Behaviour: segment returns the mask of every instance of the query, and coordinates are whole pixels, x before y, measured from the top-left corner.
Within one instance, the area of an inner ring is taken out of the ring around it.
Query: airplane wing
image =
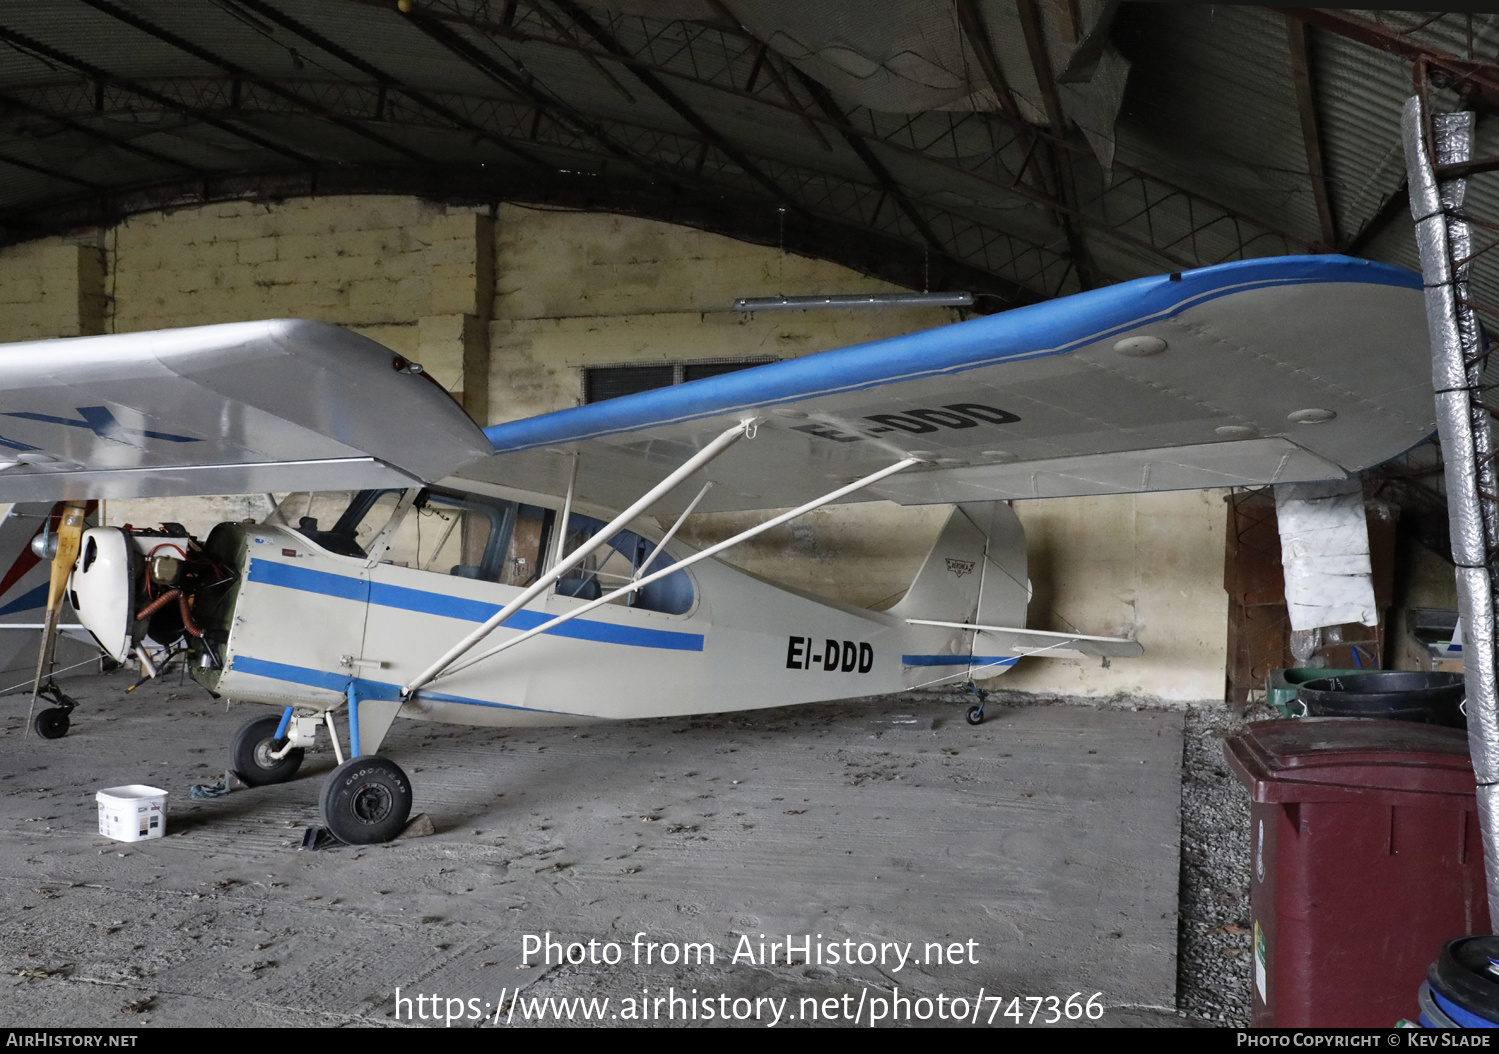
[[[540,493],[563,494],[577,454],[577,497],[610,508],[624,508],[727,428],[751,416],[762,420],[754,434],[708,465],[703,475],[716,483],[699,507],[705,512],[795,505],[909,456],[924,462],[872,485],[855,498],[918,504],[1256,485],[1345,478],[1408,450],[1434,431],[1427,329],[1419,275],[1383,264],[1327,255],[1255,259],[1116,285],[923,332],[809,356],[490,427],[495,454],[465,466],[458,475]],[[679,511],[698,487],[680,486],[655,511]]]
[[[438,384],[388,348],[335,326],[311,321],[277,320],[11,344],[0,347],[0,502],[406,486],[442,478],[466,462],[492,452],[482,432]]]

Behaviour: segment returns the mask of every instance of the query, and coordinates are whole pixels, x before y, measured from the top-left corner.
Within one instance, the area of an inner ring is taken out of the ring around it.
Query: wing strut
[[[697,494],[679,516],[672,526],[639,566],[632,576],[632,581],[639,578],[654,562],[657,557],[676,534],[682,525],[691,514],[713,486],[713,480],[706,481]]]
[[[527,639],[543,633],[693,564],[711,557],[772,528],[803,515],[914,465],[922,463],[922,459],[907,458],[725,540],[622,587],[505,641],[480,655],[458,664],[451,664],[435,676],[447,676],[487,659]]]
[[[552,585],[690,475],[716,458],[753,428],[759,419],[748,418],[722,433],[574,551],[554,564],[551,569],[493,616],[466,636],[426,670],[401,690],[401,696],[407,697],[430,681],[529,602]],[[567,523],[564,519],[559,529],[559,538],[566,538]]]

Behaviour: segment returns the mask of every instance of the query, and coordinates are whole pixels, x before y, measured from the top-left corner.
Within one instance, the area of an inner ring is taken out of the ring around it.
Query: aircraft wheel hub
[[[378,784],[366,784],[355,791],[351,805],[354,816],[361,822],[369,824],[378,823],[388,815],[393,805],[392,797],[388,789]]]
[[[364,756],[350,759],[334,770],[324,791],[322,803],[325,825],[334,836],[347,844],[372,844],[390,841],[402,832],[409,817],[412,804],[411,785],[406,775],[394,762],[379,756]]]

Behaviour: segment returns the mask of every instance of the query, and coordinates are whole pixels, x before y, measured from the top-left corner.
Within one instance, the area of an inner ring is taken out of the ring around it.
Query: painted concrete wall
[[[1082,695],[1146,693],[1172,699],[1222,699],[1225,684],[1227,596],[1222,587],[1227,516],[1222,490],[1017,502],[1016,507],[1029,539],[1029,573],[1034,590],[1028,615],[1033,628],[1135,637],[1144,645],[1144,656],[1126,660],[1026,660],[996,684],[1003,688]]]
[[[279,316],[314,318],[349,326],[422,363],[487,424],[578,404],[584,366],[801,355],[947,323],[957,317],[947,309],[741,313],[731,309],[735,296],[893,290],[841,267],[680,227],[619,216],[521,208],[455,209],[402,197],[333,197],[268,204],[234,203],[132,217],[112,230],[0,250],[0,341],[130,331]],[[1113,663],[1026,660],[996,686],[1087,695],[1142,692],[1178,699],[1222,698],[1227,605],[1221,588],[1224,512],[1219,494],[1190,493],[1019,504],[1032,545],[1033,627],[1109,634],[1138,632],[1147,656]],[[948,510],[872,503],[828,509],[765,536],[733,557],[749,570],[851,603],[872,606],[893,601],[911,580]],[[172,518],[199,532],[220,520],[265,515],[263,496],[170,502],[110,502],[108,521],[142,525]],[[727,514],[700,518],[683,537],[701,546],[757,518]]]

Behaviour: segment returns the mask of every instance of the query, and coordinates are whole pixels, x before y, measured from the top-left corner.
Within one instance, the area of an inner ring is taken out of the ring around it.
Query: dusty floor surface
[[[152,684],[126,698],[118,674],[73,683],[82,707],[66,740],[22,739],[25,698],[0,702],[0,1002],[10,1023],[33,1025],[235,1025],[390,1024],[437,1015],[518,1025],[579,996],[609,1003],[565,1004],[577,1021],[589,1011],[612,1023],[724,1014],[761,1026],[819,1020],[955,1016],[1009,1025],[1016,1013],[1040,1022],[1096,994],[1104,1025],[1177,1025],[1178,885],[1183,714],[1179,711],[996,705],[983,727],[965,725],[957,695],[810,706],[756,713],[568,729],[500,731],[398,722],[382,751],[406,768],[438,833],[388,846],[297,852],[333,757],[315,751],[295,782],[193,802],[187,787],[222,775],[227,740],[242,722],[268,708],[217,703],[192,685]],[[133,782],[169,789],[168,838],[142,843],[112,843],[98,836],[94,791]],[[813,962],[765,962],[769,944],[811,937]],[[623,960],[556,965],[567,944],[595,941],[593,957]],[[660,963],[690,944],[711,946],[714,964]],[[885,951],[885,965],[830,962],[833,944],[841,955]],[[526,934],[563,946],[524,962]],[[896,712],[915,715],[916,730],[880,721]]]

